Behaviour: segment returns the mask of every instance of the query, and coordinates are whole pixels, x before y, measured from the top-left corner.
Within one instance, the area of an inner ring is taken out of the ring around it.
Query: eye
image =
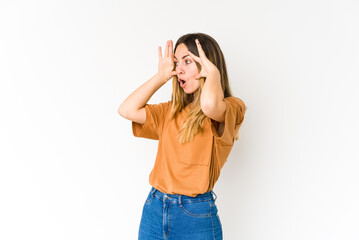
[[[189,59],[185,60],[186,64],[188,62],[189,65],[191,62],[191,60],[187,60]],[[177,66],[178,66],[178,62],[174,62],[174,65]]]

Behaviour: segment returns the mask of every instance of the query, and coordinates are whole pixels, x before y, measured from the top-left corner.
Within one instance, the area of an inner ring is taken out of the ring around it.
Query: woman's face
[[[189,94],[193,93],[197,91],[200,85],[200,81],[195,79],[195,76],[199,73],[194,59],[188,54],[188,50],[185,44],[181,43],[177,47],[175,52],[174,63],[176,67],[177,76],[178,80],[180,83],[180,87],[182,87],[185,93]],[[180,80],[185,80],[184,84],[180,82],[182,81]]]

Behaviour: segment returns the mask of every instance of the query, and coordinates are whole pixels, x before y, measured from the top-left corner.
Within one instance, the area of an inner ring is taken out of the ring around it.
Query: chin
[[[184,93],[188,95],[193,94],[194,94],[198,91],[184,91]]]

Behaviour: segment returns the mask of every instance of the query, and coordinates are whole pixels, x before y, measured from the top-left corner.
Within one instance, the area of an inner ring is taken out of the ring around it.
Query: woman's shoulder
[[[170,100],[166,101],[162,101],[156,104],[152,104],[150,105],[154,105],[161,106],[159,105],[166,107],[171,106],[172,105],[172,101]]]
[[[146,103],[145,108],[147,109],[151,112],[157,115],[161,115],[161,114],[165,115],[171,107],[171,101],[162,101],[158,103]]]
[[[225,100],[231,102],[229,103],[238,104],[242,106],[246,107],[246,105],[242,99],[238,97],[232,96],[224,98]]]

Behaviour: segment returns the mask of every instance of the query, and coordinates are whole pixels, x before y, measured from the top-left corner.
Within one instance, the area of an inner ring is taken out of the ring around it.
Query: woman
[[[154,166],[149,177],[149,182],[152,187],[144,204],[139,230],[139,239],[223,239],[222,227],[215,201],[217,196],[212,190],[220,174],[222,168],[233,146],[234,141],[238,139],[239,128],[243,121],[246,109],[244,102],[240,98],[233,97],[230,89],[224,57],[218,43],[209,35],[202,33],[192,33],[180,37],[176,43],[173,54],[173,42],[167,40],[164,57],[160,45],[158,49],[159,62],[157,73],[133,92],[121,105],[118,110],[121,116],[132,121],[133,136],[151,139],[159,140],[157,154]],[[164,84],[172,78],[173,93],[170,101],[154,104],[146,104],[152,95]]]

